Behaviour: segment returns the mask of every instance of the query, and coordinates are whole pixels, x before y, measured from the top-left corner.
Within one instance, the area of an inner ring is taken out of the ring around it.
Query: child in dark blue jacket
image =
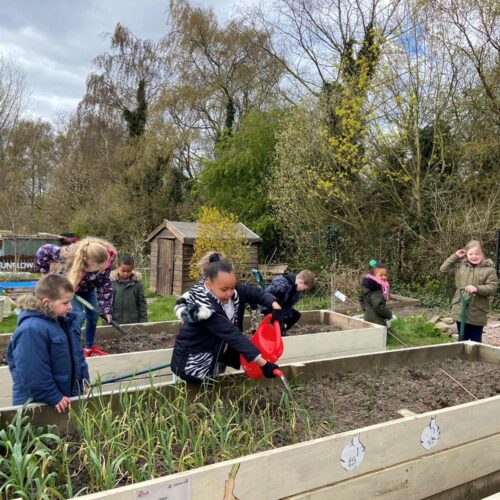
[[[254,361],[261,367],[265,377],[274,378],[273,370],[278,366],[263,358],[257,348],[242,332],[243,317],[246,303],[258,303],[273,310],[273,319],[282,321],[281,308],[273,296],[255,287],[239,284],[232,267],[226,260],[219,260],[219,254],[214,254],[210,263],[206,268],[204,281],[197,284],[178,301],[176,308],[184,322],[176,339],[172,357],[172,372],[184,380],[194,383],[200,383],[207,379],[212,379],[224,370],[226,365],[238,369],[240,365],[240,353],[249,362]]]
[[[40,279],[35,289],[35,296],[27,295],[19,298],[18,305],[22,310],[18,318],[18,326],[9,343],[7,356],[9,368],[13,379],[13,405],[21,405],[29,400],[53,405],[59,413],[64,412],[70,404],[70,397],[82,394],[86,389],[84,385],[89,379],[88,367],[84,357],[81,342],[81,330],[79,317],[72,313],[71,303],[74,293],[74,287],[68,279],[60,275],[52,274]]]
[[[299,301],[302,292],[309,290],[314,285],[315,275],[311,271],[303,270],[296,275],[290,272],[287,272],[273,279],[271,284],[264,290],[276,297],[283,310],[283,317],[284,324],[282,330],[283,335],[286,335],[286,331],[292,328],[299,320],[301,316],[300,312],[292,307]],[[268,315],[271,311],[268,309],[264,308],[263,313]]]

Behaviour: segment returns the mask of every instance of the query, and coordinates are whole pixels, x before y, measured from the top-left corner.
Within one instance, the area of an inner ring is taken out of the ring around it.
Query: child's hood
[[[382,286],[378,283],[372,279],[367,276],[364,276],[361,283],[363,288],[371,292],[371,291],[382,290]]]
[[[482,262],[474,266],[474,265],[469,263],[466,257],[462,259],[462,262],[467,265],[475,267],[494,267],[494,264],[492,260],[488,258],[484,258]]]
[[[137,282],[141,282],[142,278],[142,276],[140,272],[134,270],[130,276],[130,280]],[[111,271],[110,277],[112,282],[113,281],[119,281],[119,277],[118,272],[115,268],[115,270]]]
[[[25,319],[29,317],[42,315],[48,317],[52,319],[56,319],[56,316],[51,308],[47,305],[42,303],[40,299],[37,298],[33,295],[26,294],[18,297],[16,301],[17,309],[21,310],[18,319],[18,325]]]
[[[283,277],[288,281],[288,283],[295,287],[296,283],[296,274],[288,271],[287,271],[283,273]]]

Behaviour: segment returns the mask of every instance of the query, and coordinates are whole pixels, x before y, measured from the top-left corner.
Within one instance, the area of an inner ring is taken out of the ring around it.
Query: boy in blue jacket
[[[310,290],[314,284],[315,274],[308,270],[302,270],[296,275],[290,272],[287,272],[273,279],[271,283],[265,290],[267,293],[272,294],[283,309],[283,320],[282,335],[287,335],[287,330],[290,330],[299,320],[301,316],[300,312],[292,307],[299,301],[302,292]],[[262,312],[267,315],[272,312],[269,308],[264,308]]]
[[[18,318],[18,326],[9,343],[7,356],[9,368],[13,381],[13,405],[22,405],[28,401],[44,403],[54,406],[58,413],[63,413],[70,404],[70,397],[79,395],[85,392],[89,377],[88,367],[83,354],[80,323],[78,316],[73,313],[71,304],[74,294],[74,287],[66,277],[54,273],[41,279],[35,289],[35,296],[27,295],[18,298],[18,305],[22,310]]]

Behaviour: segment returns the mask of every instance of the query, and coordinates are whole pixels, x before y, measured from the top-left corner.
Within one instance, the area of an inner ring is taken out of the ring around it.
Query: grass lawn
[[[174,320],[178,320],[174,313],[174,306],[177,299],[178,298],[169,296],[167,297],[157,297],[155,301],[148,304],[148,320],[152,322]]]
[[[430,323],[422,316],[412,316],[407,318],[398,318],[392,323],[391,328],[392,332],[403,342],[410,347],[445,343],[453,342],[452,338],[442,334],[440,330]],[[392,337],[388,335],[388,348],[391,349],[404,347]]]
[[[16,327],[17,316],[13,314],[7,318],[1,321],[0,322],[0,334],[3,333],[10,333],[14,331]]]

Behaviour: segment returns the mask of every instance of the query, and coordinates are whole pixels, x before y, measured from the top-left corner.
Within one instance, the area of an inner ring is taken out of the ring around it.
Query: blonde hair
[[[210,258],[214,255],[218,255],[220,260],[226,260],[227,258],[225,254],[221,252],[214,251],[210,251],[205,254],[201,258],[196,264],[196,266],[199,270],[202,277],[204,277],[206,273],[207,268],[210,263]]]
[[[110,243],[102,239],[91,237],[87,237],[67,247],[61,248],[61,255],[64,259],[66,272],[68,278],[75,288],[77,287],[85,270],[90,262],[95,263],[97,267],[104,265],[109,258],[108,248],[112,246]]]
[[[467,251],[471,250],[473,248],[478,248],[484,256],[484,249],[482,243],[478,240],[471,240],[465,245],[464,249]]]
[[[314,285],[315,279],[315,274],[312,272],[308,270],[302,270],[297,274],[297,278],[301,279],[308,288],[310,288]]]

